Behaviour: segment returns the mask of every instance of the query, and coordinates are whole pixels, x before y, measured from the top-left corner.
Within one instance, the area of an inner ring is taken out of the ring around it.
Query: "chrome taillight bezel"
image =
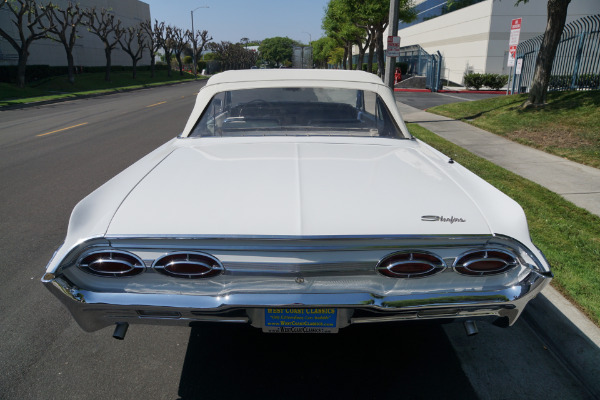
[[[469,276],[489,276],[502,274],[520,265],[517,255],[504,249],[496,248],[483,248],[481,249],[473,249],[465,252],[456,257],[453,263],[452,267],[454,271],[462,275]],[[478,262],[491,262],[504,263],[504,266],[495,269],[483,270],[472,269],[474,264]],[[506,259],[501,258],[498,254],[506,256]],[[479,253],[481,256],[477,257]]]
[[[136,255],[127,251],[108,249],[100,249],[85,253],[79,257],[76,263],[77,267],[88,274],[104,277],[130,277],[135,276],[145,271],[146,267],[142,259]],[[120,271],[102,271],[95,266],[105,262],[124,265],[129,268]],[[107,256],[105,258],[101,257],[103,255]],[[94,260],[87,260],[96,258]]]
[[[224,268],[221,262],[215,257],[207,253],[192,251],[178,251],[165,254],[156,259],[152,264],[152,268],[158,272],[173,277],[180,278],[193,279],[212,278],[224,273]],[[173,270],[173,266],[180,266],[185,264],[194,265],[204,270],[192,273],[177,272]]]
[[[418,250],[408,250],[389,254],[379,261],[376,267],[376,271],[383,276],[391,278],[411,278],[409,279],[429,277],[443,271],[447,266],[443,258],[431,252]],[[400,265],[419,264],[430,267],[422,272],[400,272],[392,270]]]

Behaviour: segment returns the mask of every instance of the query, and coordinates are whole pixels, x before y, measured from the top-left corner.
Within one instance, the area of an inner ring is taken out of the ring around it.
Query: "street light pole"
[[[209,8],[209,6],[200,6],[190,11],[191,15],[192,30],[191,32],[192,36],[193,50],[193,69],[194,77],[196,80],[197,76],[197,70],[196,49],[196,38],[194,28],[194,21],[193,12],[201,8]]]
[[[398,32],[398,2],[394,0],[390,0],[390,6],[389,21],[388,26],[389,30],[388,36],[397,36]],[[396,57],[386,57],[386,65],[384,81],[386,85],[393,89],[394,87],[394,73]]]

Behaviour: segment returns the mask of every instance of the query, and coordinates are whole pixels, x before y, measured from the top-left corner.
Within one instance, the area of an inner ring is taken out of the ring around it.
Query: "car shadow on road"
[[[192,328],[179,386],[179,399],[248,398],[274,399],[387,398],[423,399],[437,398],[477,399],[472,387],[462,370],[459,361],[442,328],[437,325],[406,325],[388,324],[352,326],[330,335],[264,334],[258,329],[246,326],[206,324]]]

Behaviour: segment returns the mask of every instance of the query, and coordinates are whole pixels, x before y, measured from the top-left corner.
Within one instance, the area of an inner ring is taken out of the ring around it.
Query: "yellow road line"
[[[88,124],[87,122],[64,128],[49,132],[37,135],[35,136],[40,137],[63,131],[71,129]]]
[[[146,108],[152,107],[166,103],[166,101],[161,102],[150,105],[146,106]]]

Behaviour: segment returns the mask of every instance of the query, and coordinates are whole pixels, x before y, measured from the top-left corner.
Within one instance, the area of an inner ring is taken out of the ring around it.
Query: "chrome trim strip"
[[[276,235],[162,235],[150,235],[125,234],[121,235],[105,235],[106,240],[129,239],[187,239],[210,240],[260,240],[279,241],[283,240],[306,241],[354,240],[388,240],[427,239],[437,238],[440,239],[454,239],[459,240],[473,238],[493,238],[497,236],[493,234],[451,235],[371,235],[367,236],[355,235],[334,235],[312,236]]]
[[[272,307],[327,307],[361,309],[383,312],[420,312],[428,318],[436,318],[434,310],[452,308],[462,310],[504,308],[499,312],[494,311],[489,313],[508,317],[510,326],[514,323],[526,304],[530,300],[549,283],[550,279],[535,272],[531,272],[519,284],[497,290],[491,290],[418,294],[381,296],[373,293],[302,293],[298,294],[278,293],[234,293],[211,296],[140,293],[111,293],[95,292],[79,288],[62,277],[58,277],[46,283],[46,287],[65,304],[81,327],[88,331],[94,331],[110,325],[122,318],[114,315],[129,315],[137,310],[161,310],[171,312],[181,312],[182,319],[197,320],[190,312],[200,312],[223,313],[231,309],[246,309]],[[133,319],[127,322],[140,323],[141,319]],[[142,318],[148,322],[152,319]],[[231,318],[223,315],[226,320]]]

